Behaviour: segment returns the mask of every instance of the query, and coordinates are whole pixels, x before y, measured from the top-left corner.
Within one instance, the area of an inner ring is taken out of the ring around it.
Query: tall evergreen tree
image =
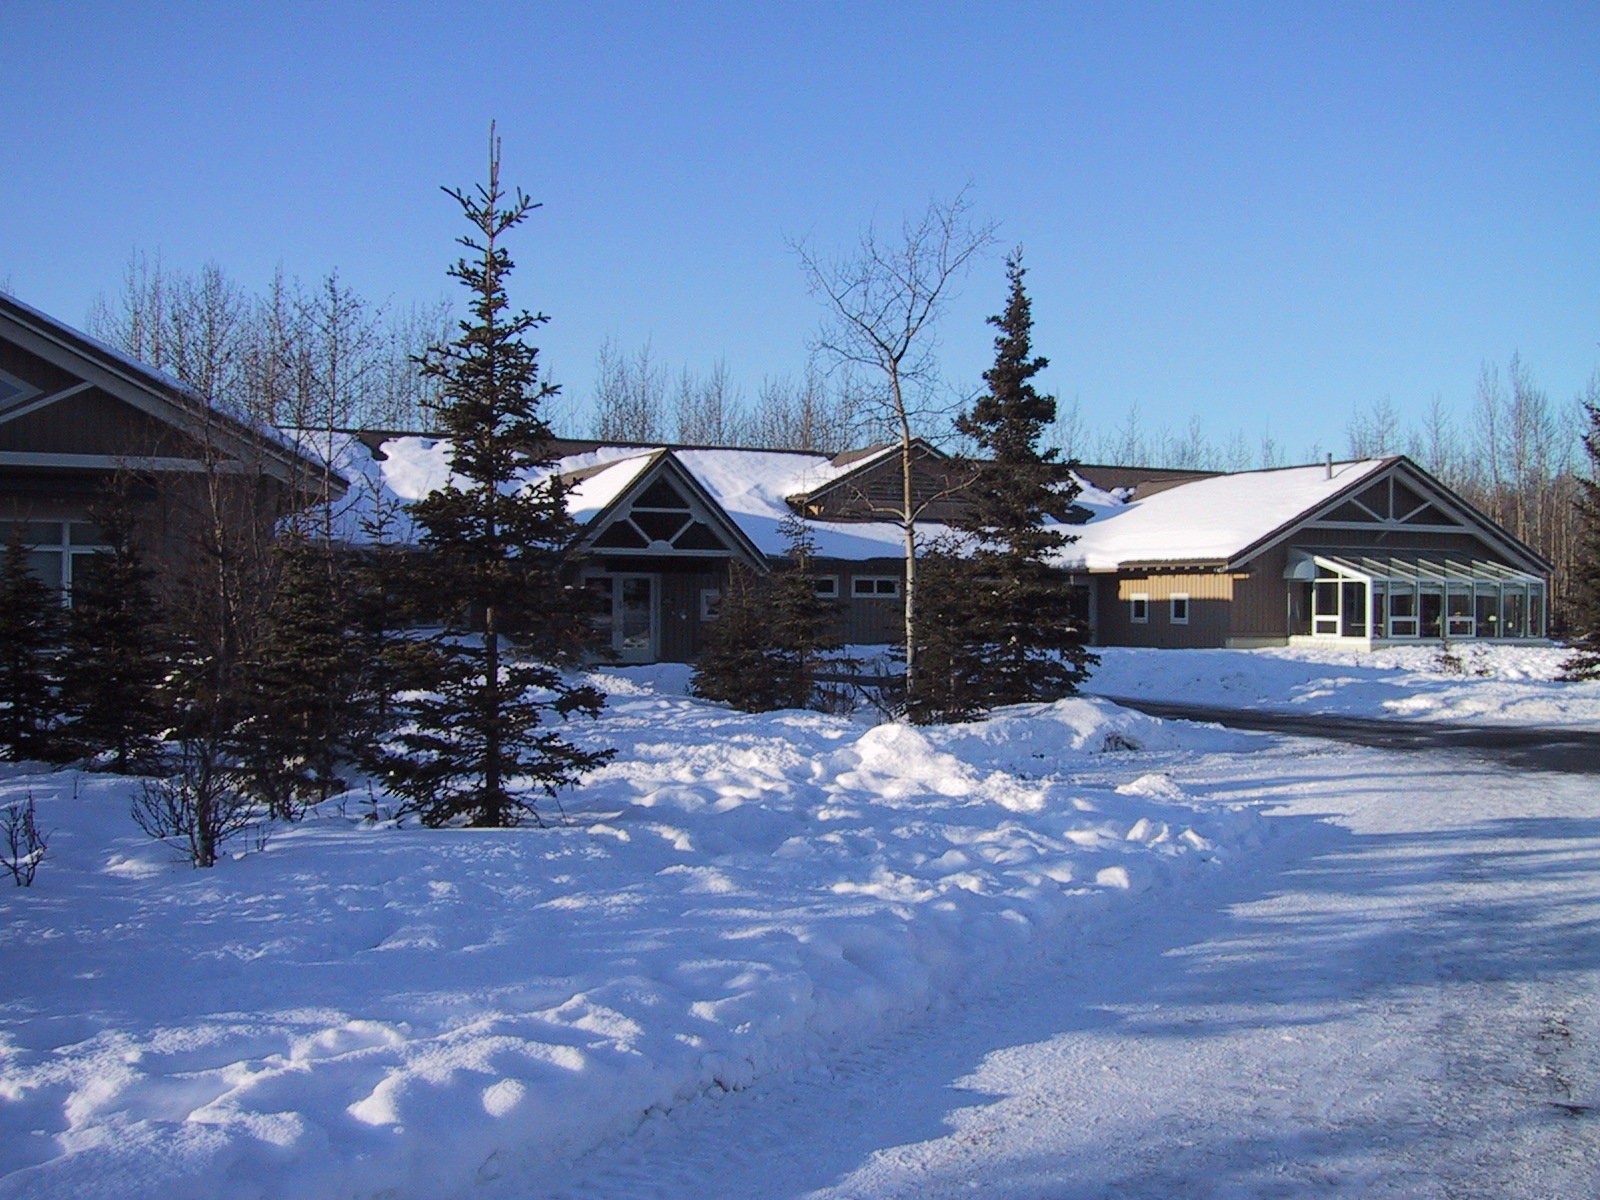
[[[93,513],[106,548],[97,552],[75,572],[62,675],[62,699],[71,721],[65,734],[75,753],[87,756],[104,755],[110,770],[122,774],[142,769],[152,759],[173,712],[164,684],[170,667],[163,634],[164,615],[152,585],[153,575],[137,547],[133,515],[125,491],[115,490],[96,506]]]
[[[448,189],[475,230],[459,240],[470,252],[449,273],[472,292],[470,318],[461,322],[456,340],[429,353],[423,371],[442,387],[437,422],[450,447],[451,480],[410,507],[438,573],[436,586],[453,606],[443,633],[425,644],[430,689],[396,707],[400,724],[390,737],[383,770],[388,783],[428,825],[510,826],[539,815],[530,786],[552,795],[609,758],[609,752],[584,751],[545,726],[548,719],[598,714],[604,699],[598,689],[570,684],[558,664],[586,642],[583,601],[567,570],[579,529],[566,510],[564,486],[552,473],[532,483],[529,477],[552,465],[550,430],[540,414],[541,403],[557,390],[538,378],[537,351],[524,337],[548,318],[511,309],[504,283],[514,264],[500,240],[536,206],[519,190],[511,197],[500,189],[500,146],[492,128],[488,180],[471,194]],[[525,654],[508,654],[501,638],[514,633]]]
[[[957,422],[957,429],[975,443],[982,457],[974,462],[965,512],[952,523],[967,539],[960,551],[948,547],[934,556],[928,615],[930,646],[940,658],[938,677],[921,680],[907,699],[913,720],[935,720],[971,716],[995,706],[1057,699],[1074,694],[1096,660],[1085,647],[1085,629],[1075,610],[1069,576],[1050,561],[1073,537],[1045,525],[1046,518],[1064,518],[1078,489],[1054,450],[1040,452],[1039,440],[1056,415],[1055,398],[1037,393],[1032,380],[1049,362],[1033,353],[1031,303],[1024,287],[1025,270],[1019,249],[1007,257],[1008,299],[1004,312],[988,319],[998,330],[994,365],[983,375],[988,389]]]
[[[1570,617],[1575,636],[1573,652],[1563,665],[1563,677],[1572,680],[1600,679],[1600,402],[1586,402],[1584,406],[1589,426],[1582,439],[1588,462],[1588,476],[1577,478],[1579,493],[1576,500],[1579,520],[1575,541],[1570,589],[1571,600]]]
[[[0,755],[11,760],[33,759],[52,760],[63,756],[59,729],[62,713],[57,676],[64,623],[59,595],[29,568],[27,551],[18,530],[13,530],[0,562]]]

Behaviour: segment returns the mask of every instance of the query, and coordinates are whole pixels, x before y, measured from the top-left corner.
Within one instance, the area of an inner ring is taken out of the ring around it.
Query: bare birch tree
[[[850,253],[824,256],[810,241],[791,242],[810,290],[827,312],[813,347],[824,359],[851,372],[868,387],[862,399],[892,430],[900,449],[901,500],[890,514],[904,532],[904,631],[907,689],[915,687],[917,630],[916,591],[917,519],[921,510],[913,488],[914,444],[919,425],[929,414],[938,380],[936,326],[956,283],[995,240],[996,223],[973,221],[965,188],[948,202],[931,201],[920,218],[903,220],[897,237],[885,237],[869,224]]]

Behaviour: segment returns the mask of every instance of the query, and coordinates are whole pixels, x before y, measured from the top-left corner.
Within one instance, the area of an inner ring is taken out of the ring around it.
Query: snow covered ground
[[[1076,924],[1109,907],[1151,902],[1257,845],[1263,822],[1249,805],[1195,803],[1169,782],[1167,766],[1251,744],[1246,734],[1164,723],[1090,699],[1016,712],[984,725],[922,732],[808,713],[743,716],[682,696],[682,669],[603,674],[613,707],[585,736],[621,747],[617,760],[566,799],[567,824],[509,832],[425,830],[367,823],[360,794],[209,872],[195,872],[132,827],[129,782],[104,776],[14,772],[0,781],[0,802],[34,796],[51,848],[34,887],[0,896],[5,971],[0,986],[0,1196],[255,1197],[522,1195],[552,1162],[704,1093],[743,1088],[769,1072],[822,1061],[1039,957]],[[1096,786],[1073,781],[1089,763],[1115,765]]]
[[[1108,647],[1096,649],[1102,660],[1086,690],[1099,695],[1322,715],[1600,729],[1600,681],[1567,684],[1556,679],[1568,651],[1562,648],[1464,643],[1453,647],[1461,665],[1458,671],[1442,661],[1438,646],[1397,647],[1366,651],[1316,647],[1298,647],[1246,650],[1162,650]]]
[[[1399,1072],[1403,1115],[1423,1125],[1439,1081],[1414,1050],[1436,1011],[1383,983],[1384,1022],[1338,1012],[1346,990],[1402,962],[1409,986],[1437,991],[1477,937],[1495,946],[1517,936],[1508,920],[1441,949],[1404,930],[1431,905],[1451,920],[1478,902],[1474,877],[1436,901],[1417,900],[1412,884],[1445,873],[1445,850],[1471,849],[1482,872],[1515,862],[1519,884],[1549,864],[1550,931],[1528,951],[1583,942],[1597,915],[1561,910],[1559,889],[1594,896],[1593,863],[1544,845],[1539,829],[1481,829],[1488,805],[1514,805],[1514,781],[1431,756],[1411,759],[1151,719],[1093,698],[1012,710],[987,723],[919,731],[808,713],[740,715],[684,696],[681,667],[599,673],[612,707],[583,737],[619,747],[617,759],[564,799],[568,820],[541,831],[432,831],[368,822],[362,793],[209,872],[192,871],[132,827],[127,780],[15,769],[0,779],[0,803],[32,795],[52,840],[34,888],[0,894],[0,1197],[307,1197],[753,1196],[954,1194],[975,1181],[1000,1195],[1102,1195],[1142,1178],[1148,1195],[1192,1195],[1133,1151],[1154,1137],[1172,1163],[1198,1163],[1208,1112],[1266,1147],[1274,1124],[1344,1107],[1383,1125],[1383,1073]],[[1054,1046],[1054,1068],[999,1053],[1066,1014],[1114,1040]],[[1257,703],[1293,703],[1310,661],[1257,652]],[[1529,1014],[1587,1040],[1594,1004],[1542,1009],[1531,961],[1516,979]],[[1595,822],[1591,781],[1573,776],[1519,807]],[[1182,684],[1184,651],[1142,668],[1108,653],[1105,672]],[[1388,877],[1353,887],[1345,830],[1374,833],[1364,852]],[[1057,1142],[1022,1145],[1027,1113],[1054,1112]],[[1092,1165],[1083,1191],[1065,1188],[1058,1153]],[[1489,896],[1496,915],[1541,911],[1521,896]],[[1232,903],[1254,906],[1246,937],[1219,916]],[[1355,1195],[1376,1176],[1349,1165],[1335,1179]],[[1029,1161],[1038,1187],[997,1190]],[[1594,1075],[1566,1062],[1573,1104]],[[1471,1024],[1463,990],[1449,1019]],[[1331,677],[1381,669],[1338,663]],[[1294,1188],[1213,1194],[1299,1195]],[[1321,865],[1294,883],[1303,855]]]

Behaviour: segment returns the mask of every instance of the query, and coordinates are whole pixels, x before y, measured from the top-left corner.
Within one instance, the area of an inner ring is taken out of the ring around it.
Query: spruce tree
[[[1039,394],[1031,381],[1049,362],[1033,353],[1031,303],[1024,287],[1025,268],[1018,250],[1007,258],[1008,299],[1004,312],[988,319],[997,328],[995,364],[983,375],[988,390],[957,422],[957,429],[976,444],[982,457],[972,463],[964,513],[951,524],[965,536],[964,546],[943,551],[928,612],[931,644],[945,643],[940,679],[928,679],[907,698],[913,720],[965,718],[1000,705],[1057,699],[1074,694],[1096,660],[1085,647],[1086,632],[1075,611],[1069,575],[1050,561],[1073,537],[1044,525],[1048,517],[1063,518],[1077,490],[1066,464],[1058,463],[1055,450],[1040,452],[1038,441],[1057,415],[1054,397]]]
[[[62,674],[62,700],[71,721],[64,733],[75,754],[104,757],[106,768],[121,774],[144,769],[152,760],[173,713],[165,685],[170,663],[163,634],[164,617],[152,583],[153,577],[136,544],[134,519],[125,491],[115,490],[92,510],[106,548],[79,562],[75,575]]]
[[[792,690],[785,681],[775,679],[771,671],[773,650],[769,582],[748,565],[734,560],[728,564],[727,582],[690,683],[693,695],[727,704],[744,712],[762,712],[787,707]]]
[[[1600,402],[1589,401],[1584,404],[1589,426],[1582,439],[1588,462],[1588,475],[1577,479],[1579,490],[1577,501],[1579,521],[1570,582],[1571,622],[1574,633],[1572,653],[1563,664],[1562,677],[1569,680],[1600,680]]]
[[[60,730],[62,711],[58,685],[58,670],[62,644],[63,620],[59,594],[31,571],[20,531],[14,529],[0,561],[0,756],[10,760],[32,759],[50,761],[63,757]]]
[[[247,712],[236,733],[249,789],[279,819],[296,819],[305,808],[343,789],[340,768],[351,756],[360,663],[360,643],[352,637],[348,580],[340,560],[326,543],[313,542],[301,528],[291,528],[278,539],[274,583],[248,673]]]
[[[609,753],[582,750],[545,726],[549,719],[598,714],[604,697],[596,688],[569,683],[559,664],[587,641],[582,599],[570,580],[571,554],[579,529],[566,510],[565,489],[553,473],[532,479],[553,465],[550,430],[540,415],[541,403],[557,390],[539,379],[537,352],[524,338],[548,318],[511,309],[504,283],[514,264],[500,240],[536,207],[520,190],[508,197],[499,183],[499,144],[492,131],[488,181],[471,194],[448,189],[475,230],[459,240],[470,252],[449,273],[471,291],[470,318],[461,322],[456,340],[427,354],[422,371],[441,386],[438,427],[450,446],[451,479],[442,487],[410,505],[435,570],[435,587],[451,607],[443,633],[418,647],[430,679],[427,690],[396,705],[397,726],[387,739],[382,771],[388,784],[427,825],[511,826],[539,815],[531,787],[552,795],[609,758]],[[503,638],[514,633],[525,653],[509,653]]]
[[[813,574],[814,542],[805,523],[791,516],[780,529],[788,543],[784,563],[765,578],[741,563],[730,563],[728,585],[691,683],[693,694],[751,712],[808,707],[812,702],[821,655],[831,642],[826,629],[833,607],[817,596]]]

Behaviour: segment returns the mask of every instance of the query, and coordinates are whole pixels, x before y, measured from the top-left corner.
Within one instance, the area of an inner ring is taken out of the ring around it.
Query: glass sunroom
[[[1292,551],[1287,574],[1309,588],[1310,638],[1320,641],[1336,639],[1370,644],[1419,640],[1462,639],[1526,640],[1546,637],[1546,583],[1543,578],[1487,560],[1448,554],[1411,553],[1374,556],[1347,554],[1318,554]]]

